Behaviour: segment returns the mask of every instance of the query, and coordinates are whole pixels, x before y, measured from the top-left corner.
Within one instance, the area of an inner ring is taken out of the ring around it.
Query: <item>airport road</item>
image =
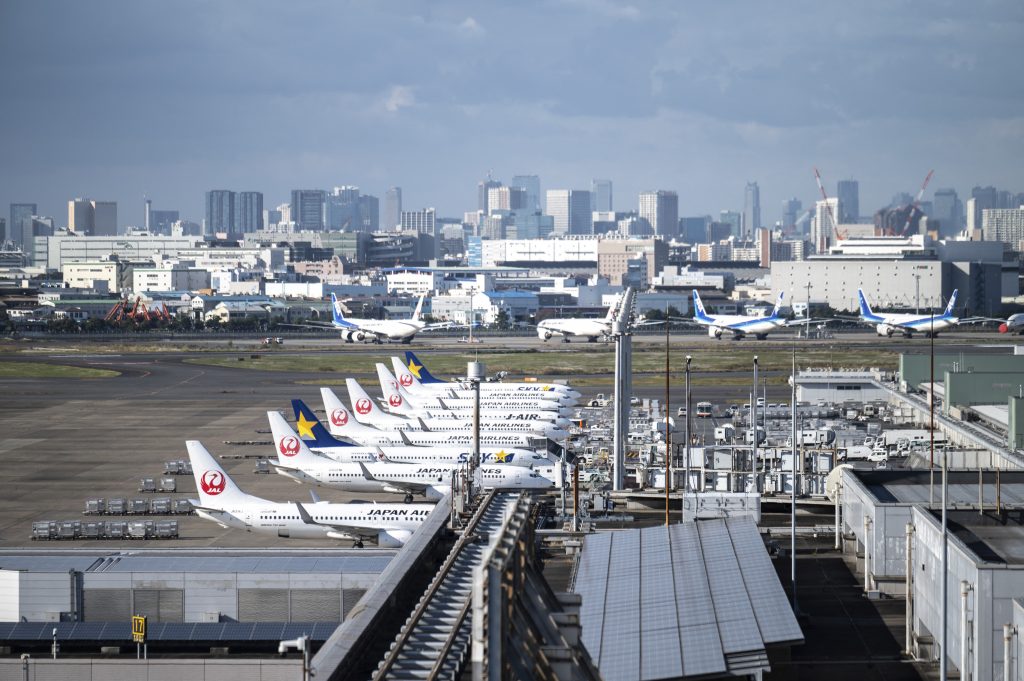
[[[217,352],[178,349],[152,351],[152,340],[140,351],[110,352],[110,343],[61,339],[23,341],[20,347],[34,348],[32,352],[4,352],[0,357],[5,362],[32,361],[118,370],[119,377],[100,379],[3,379],[0,395],[0,454],[4,455],[0,475],[0,547],[139,546],[142,542],[77,541],[34,544],[30,539],[32,521],[93,518],[81,515],[87,497],[144,497],[137,492],[140,477],[161,477],[164,461],[187,458],[184,440],[201,439],[215,455],[245,456],[251,459],[225,459],[224,466],[246,492],[277,501],[309,499],[308,489],[278,475],[254,475],[255,458],[272,453],[269,446],[227,445],[224,441],[268,440],[265,411],[279,409],[290,417],[289,399],[300,396],[319,409],[318,371],[278,372],[187,364],[184,360]],[[276,544],[281,540],[225,529],[193,517],[179,518],[181,539],[144,542],[151,546],[262,546]],[[373,372],[373,363],[405,350],[409,346],[321,344],[322,339],[288,339],[279,352],[314,354],[318,363],[334,354],[351,353],[366,357],[365,376]],[[736,343],[685,335],[672,343],[674,368],[686,352],[755,352],[768,347],[788,347],[792,340]],[[721,404],[748,401],[748,389],[736,373],[731,384],[695,386],[691,403],[706,400]],[[411,347],[426,360],[434,353],[457,353],[471,359],[472,349],[452,338],[418,341]],[[537,338],[519,337],[510,339],[488,339],[480,348],[546,348]],[[880,342],[869,334],[845,334],[842,338],[808,342],[830,344],[840,357],[844,346]],[[611,375],[595,377],[583,391],[586,397],[611,390]],[[244,357],[260,346],[251,338],[221,352]],[[176,476],[179,492],[174,496],[193,497],[195,488],[192,476]],[[789,401],[789,392],[784,384],[768,388],[768,402]],[[673,381],[671,399],[672,414],[683,401],[682,379]],[[635,391],[639,397],[664,398],[664,387],[647,385]],[[354,495],[323,488],[317,492],[326,500],[347,501]],[[587,344],[547,345],[547,351],[585,352]],[[997,334],[965,334],[969,339],[999,345]],[[316,540],[288,540],[288,547],[323,545]],[[927,349],[927,340],[899,341],[914,350]],[[944,340],[943,351],[965,346],[964,340]],[[359,495],[362,499],[399,500],[392,495]],[[636,344],[657,343],[660,339],[642,336]],[[329,381],[337,385],[344,377],[334,373]],[[699,376],[699,364],[695,358],[694,375]]]

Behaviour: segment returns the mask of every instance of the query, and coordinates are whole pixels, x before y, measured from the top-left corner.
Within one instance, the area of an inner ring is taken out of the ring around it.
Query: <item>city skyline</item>
[[[812,5],[704,7],[659,3],[614,4],[600,0],[565,0],[512,8],[448,2],[427,7],[407,5],[215,3],[176,6],[55,2],[0,6],[0,82],[15,104],[0,110],[0,204],[37,203],[41,214],[60,218],[74,196],[99,196],[119,203],[119,223],[142,225],[144,194],[158,207],[201,221],[206,190],[224,185],[262,191],[268,207],[288,200],[293,189],[352,185],[381,198],[391,186],[403,187],[405,205],[437,207],[438,215],[458,217],[475,206],[477,185],[489,173],[508,185],[514,174],[538,174],[542,189],[587,189],[596,177],[614,181],[617,211],[636,209],[639,193],[658,188],[678,192],[680,216],[744,209],[744,181],[758,182],[763,224],[774,225],[782,201],[794,196],[810,207],[817,198],[811,166],[820,167],[830,193],[842,179],[858,179],[861,211],[868,215],[901,191],[913,194],[930,168],[936,168],[931,191],[952,187],[964,198],[975,185],[1024,190],[1022,88],[1014,71],[1024,52],[1018,41],[1024,8],[1013,2],[894,7],[880,2],[856,9]],[[535,54],[515,49],[524,34],[546,47]],[[379,50],[384,35],[399,37],[395,49]],[[358,27],[339,40],[332,26]]]

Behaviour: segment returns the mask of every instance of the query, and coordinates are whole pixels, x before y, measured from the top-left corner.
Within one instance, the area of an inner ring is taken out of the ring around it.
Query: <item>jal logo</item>
[[[393,380],[389,381],[389,382],[391,386],[391,391],[394,392],[398,391],[399,387],[399,383]]]
[[[357,413],[364,415],[369,414],[371,410],[372,405],[370,400],[366,398],[362,398],[356,401],[355,406]]]
[[[299,440],[294,436],[286,436],[279,441],[279,452],[284,456],[295,456],[299,451]]]
[[[331,424],[335,426],[345,426],[349,420],[349,415],[346,409],[338,409],[332,410],[330,417]]]
[[[405,387],[410,387],[413,382],[413,378],[411,374],[401,374],[399,378],[400,383]]]
[[[224,474],[220,471],[215,470],[211,470],[203,473],[200,479],[200,486],[203,492],[208,495],[215,496],[221,493],[225,490],[226,483]]]
[[[397,394],[392,394],[389,398],[388,402],[391,407],[397,407],[401,406],[403,400],[401,396]]]

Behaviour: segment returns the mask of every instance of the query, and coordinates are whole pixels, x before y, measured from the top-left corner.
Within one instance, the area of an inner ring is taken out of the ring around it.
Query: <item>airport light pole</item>
[[[792,379],[791,402],[792,427],[791,454],[792,458],[791,501],[791,569],[792,606],[794,613],[798,614],[796,563],[796,515],[797,493],[797,458],[798,454],[796,416],[797,383],[796,362],[796,346],[795,341],[792,350]]]
[[[690,391],[690,366],[692,357],[688,354],[685,359],[685,394],[684,398],[685,410],[684,432],[685,436],[685,474],[683,490],[683,501],[681,511],[681,516],[685,521],[685,499],[689,484],[691,459],[690,406],[691,402]],[[696,519],[696,495],[695,493],[694,519]]]
[[[942,492],[941,496],[942,504],[941,520],[942,530],[941,576],[942,580],[941,596],[942,600],[941,620],[940,680],[945,681],[948,677],[947,663],[948,615],[948,544],[947,521],[947,465],[948,453],[947,448],[943,446],[942,471]],[[960,673],[964,675],[964,669]]]
[[[806,285],[807,293],[806,297],[805,318],[805,338],[809,338],[810,310],[810,296],[811,284],[809,280]]]
[[[914,273],[915,283],[915,314],[919,314],[919,297],[920,279],[921,275],[918,273]]]
[[[754,354],[753,361],[753,388],[751,394],[750,412],[752,448],[752,463],[754,470],[757,470],[758,459],[757,458],[758,449],[757,424],[757,408],[756,408],[758,381],[758,356]]]
[[[665,321],[665,415],[664,421],[665,429],[665,454],[664,458],[665,468],[664,478],[665,492],[665,525],[668,526],[670,521],[670,512],[669,505],[670,501],[671,479],[672,441],[669,422],[670,418],[670,353],[668,311],[666,304]]]

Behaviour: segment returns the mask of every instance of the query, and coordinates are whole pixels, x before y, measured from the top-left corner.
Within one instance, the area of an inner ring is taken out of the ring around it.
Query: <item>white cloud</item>
[[[415,96],[411,87],[400,85],[396,85],[392,87],[383,107],[388,111],[393,113],[397,112],[402,108],[411,107],[416,103]]]
[[[472,17],[467,17],[459,26],[459,31],[467,36],[476,37],[485,35],[486,31],[483,26]]]

